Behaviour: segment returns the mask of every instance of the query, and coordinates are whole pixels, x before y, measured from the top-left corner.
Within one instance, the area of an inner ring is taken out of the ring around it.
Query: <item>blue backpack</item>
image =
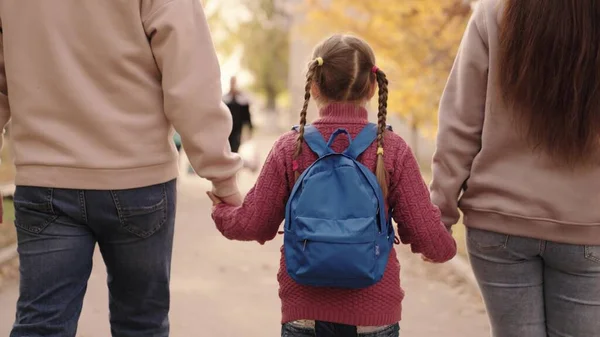
[[[390,251],[394,243],[394,233],[392,224],[385,210],[385,203],[381,188],[374,173],[357,161],[357,157],[370,147],[377,137],[377,126],[369,123],[353,140],[347,130],[339,129],[332,134],[328,144],[314,126],[305,127],[304,139],[310,148],[319,157],[299,178],[294,186],[287,204],[284,234],[284,251],[288,275],[298,283],[309,286],[347,288],[363,288],[371,286],[381,280],[385,271]],[[336,137],[341,134],[346,134],[351,144],[343,153],[337,153],[330,148]]]

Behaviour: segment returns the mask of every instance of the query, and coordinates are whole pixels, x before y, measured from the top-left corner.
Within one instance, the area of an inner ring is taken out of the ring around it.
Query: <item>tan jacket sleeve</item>
[[[485,25],[485,14],[481,2],[477,7],[467,26],[461,45],[441,100],[439,112],[439,127],[435,152],[432,165],[433,179],[431,186],[431,194],[433,202],[441,209],[442,221],[447,227],[458,223],[460,215],[458,211],[458,199],[470,174],[472,163],[481,148],[481,134],[484,120],[489,61]]]
[[[224,197],[237,193],[236,174],[242,166],[241,158],[231,152],[228,140],[232,126],[231,114],[221,100],[222,96],[220,68],[204,12],[198,0],[151,1],[146,12],[142,11],[143,23],[155,58],[162,75],[165,114],[181,136],[183,145],[193,167],[200,176],[213,182],[213,191],[217,196]]]

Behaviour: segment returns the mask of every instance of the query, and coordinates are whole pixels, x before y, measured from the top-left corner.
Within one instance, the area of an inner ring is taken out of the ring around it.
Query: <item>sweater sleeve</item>
[[[257,241],[261,244],[273,239],[277,234],[279,228],[285,216],[285,208],[290,193],[289,184],[285,161],[282,154],[286,153],[283,147],[283,143],[279,140],[269,154],[255,185],[246,196],[242,205],[238,207],[222,204],[217,205],[214,209],[212,215],[218,229],[225,237],[232,240],[247,241]]]
[[[455,240],[440,220],[440,210],[431,202],[428,189],[422,177],[417,161],[410,148],[406,147],[404,154],[397,156],[395,166],[391,180],[391,186],[389,198],[390,206],[393,210],[393,218],[398,224],[398,233],[402,242],[411,245],[412,252],[422,254],[429,259],[435,262],[446,262],[455,256],[457,249]]]
[[[195,171],[202,177],[213,182],[215,196],[227,197],[238,192],[235,175],[242,166],[241,158],[231,152],[228,139],[232,126],[231,114],[221,100],[222,96],[220,68],[205,15],[199,1],[154,0],[145,2],[147,6],[143,12],[143,24],[159,69],[162,75],[162,83],[164,99],[164,107],[166,116],[181,136],[183,146]]]
[[[481,136],[484,118],[486,99],[487,80],[489,63],[488,49],[484,41],[485,14],[483,10],[483,2],[480,2],[466,29],[461,45],[444,92],[441,99],[439,114],[439,127],[435,152],[432,165],[433,179],[431,186],[431,196],[433,201],[441,210],[443,223],[447,226],[455,225],[459,221],[458,199],[470,174],[472,163],[481,148]]]

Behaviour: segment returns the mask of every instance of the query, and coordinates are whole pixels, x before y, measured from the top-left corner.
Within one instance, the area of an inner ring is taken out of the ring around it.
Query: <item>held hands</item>
[[[421,257],[423,261],[430,263],[436,263],[436,262],[426,257],[427,256],[422,255]]]
[[[235,206],[241,206],[243,201],[243,199],[240,193],[239,192],[233,195],[226,197],[217,197],[214,193],[210,192],[206,192],[213,204],[213,207],[218,205],[219,204],[224,203],[228,205]]]
[[[207,191],[206,193],[209,198],[212,202],[213,206],[214,207],[223,202],[222,201],[222,200],[214,195],[212,192]]]
[[[423,255],[421,255],[421,259],[426,262],[431,263],[439,263],[430,259]],[[453,234],[452,227],[446,226],[446,229],[451,236]]]

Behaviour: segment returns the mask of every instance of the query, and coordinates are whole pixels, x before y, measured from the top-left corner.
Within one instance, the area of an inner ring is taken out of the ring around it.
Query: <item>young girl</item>
[[[286,204],[297,177],[318,158],[303,141],[309,99],[313,96],[320,110],[320,118],[313,124],[326,139],[339,128],[347,129],[353,138],[368,124],[368,113],[365,107],[379,86],[378,140],[357,159],[377,174],[389,208],[393,210],[393,218],[398,224],[398,234],[403,243],[410,244],[413,252],[422,254],[424,259],[440,263],[450,260],[456,253],[456,243],[441,221],[439,210],[430,201],[428,190],[422,178],[416,159],[402,138],[386,129],[388,82],[383,71],[377,68],[373,51],[367,43],[355,37],[337,34],[322,43],[314,50],[314,60],[309,64],[304,105],[301,112],[299,131],[287,133],[276,142],[253,189],[249,192],[242,206],[236,207],[222,203],[209,193],[215,205],[213,217],[218,228],[225,237],[233,240],[265,242],[274,238],[284,218]],[[282,336],[318,336],[343,336],[398,337],[401,314],[401,304],[404,294],[400,286],[400,266],[394,250],[392,249],[383,279],[371,287],[360,289],[346,289],[302,286],[294,282],[286,272],[285,260],[282,255],[278,277],[282,304]],[[338,137],[331,147],[336,151],[343,151],[348,145],[347,137]]]

